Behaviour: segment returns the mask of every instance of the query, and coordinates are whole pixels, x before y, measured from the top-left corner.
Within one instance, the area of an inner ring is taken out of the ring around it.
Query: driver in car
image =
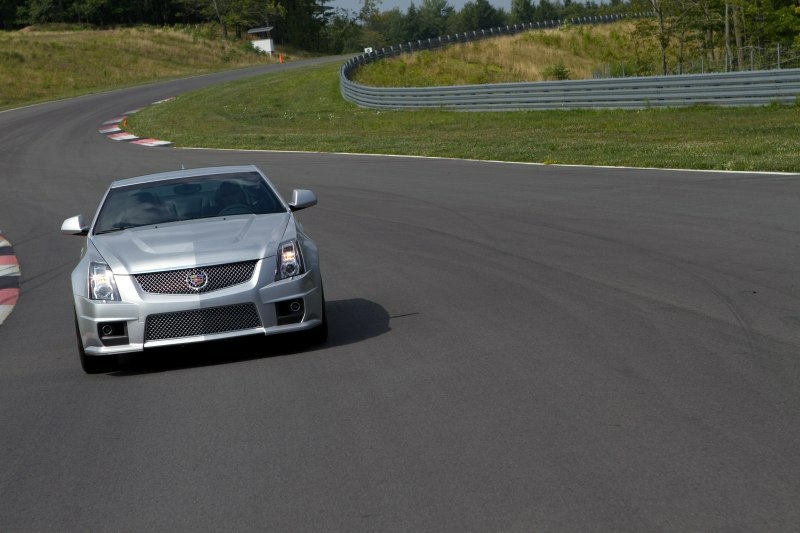
[[[226,181],[219,186],[214,196],[214,201],[218,208],[218,212],[221,212],[227,208],[234,206],[238,206],[249,207],[249,203],[246,194],[240,185],[234,182]]]

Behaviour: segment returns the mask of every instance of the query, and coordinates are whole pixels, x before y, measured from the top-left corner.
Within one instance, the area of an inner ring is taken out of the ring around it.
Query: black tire
[[[322,299],[322,324],[309,331],[308,336],[308,340],[311,345],[317,345],[326,342],[328,337],[328,328],[327,313],[325,307],[325,302],[324,291],[321,289]]]
[[[86,354],[82,342],[76,319],[75,322],[77,345],[81,366],[85,373],[89,374],[106,373],[111,372],[116,370],[118,365],[118,360],[117,356],[91,356]]]

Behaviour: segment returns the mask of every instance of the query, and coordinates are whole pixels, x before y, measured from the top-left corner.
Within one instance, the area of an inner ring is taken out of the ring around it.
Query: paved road
[[[111,141],[96,132],[98,124],[122,112],[221,78],[213,76],[64,101],[0,114],[0,229],[13,246],[22,271],[19,304],[0,329],[0,531],[19,531],[749,531],[797,531],[800,520],[800,216],[800,180],[795,176],[572,168],[336,155],[223,152],[140,147]],[[110,179],[187,166],[258,163],[286,193],[296,186],[317,191],[321,205],[300,214],[322,249],[331,326],[330,342],[317,350],[295,350],[290,342],[253,341],[155,353],[130,361],[118,374],[87,376],[80,371],[74,344],[68,283],[82,240],[59,235],[60,221],[76,213],[91,214]]]

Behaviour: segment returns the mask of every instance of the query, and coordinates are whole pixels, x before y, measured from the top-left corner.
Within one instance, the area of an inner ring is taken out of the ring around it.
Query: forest
[[[139,25],[175,26],[212,24],[222,39],[246,38],[248,28],[272,26],[271,35],[276,42],[316,53],[347,53],[360,51],[366,47],[380,47],[421,39],[513,24],[614,14],[648,13],[648,17],[638,18],[636,33],[640,40],[655,43],[660,52],[660,64],[653,71],[666,73],[689,59],[724,65],[726,71],[753,68],[758,57],[758,65],[770,64],[772,68],[795,65],[800,49],[800,2],[795,0],[611,0],[607,3],[577,2],[570,0],[512,0],[510,11],[495,7],[487,0],[470,0],[458,11],[445,0],[423,0],[413,3],[404,11],[398,8],[382,11],[380,0],[363,0],[358,12],[332,8],[325,0],[0,0],[0,26],[5,30],[15,30],[33,26],[54,26],[73,28],[100,28]]]

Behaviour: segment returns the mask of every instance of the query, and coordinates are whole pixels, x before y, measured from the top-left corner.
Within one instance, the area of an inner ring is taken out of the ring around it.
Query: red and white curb
[[[13,252],[11,244],[0,233],[0,323],[1,325],[10,314],[17,302],[19,297],[19,282],[20,272],[17,259]]]
[[[108,120],[102,123],[98,128],[98,132],[115,141],[122,141],[145,146],[167,146],[173,144],[169,141],[165,141],[151,138],[140,138],[134,135],[124,131],[124,129],[127,125],[127,120],[128,116],[141,110],[141,108],[126,112],[121,115]],[[169,98],[153,103],[155,105],[170,101],[173,98]]]

